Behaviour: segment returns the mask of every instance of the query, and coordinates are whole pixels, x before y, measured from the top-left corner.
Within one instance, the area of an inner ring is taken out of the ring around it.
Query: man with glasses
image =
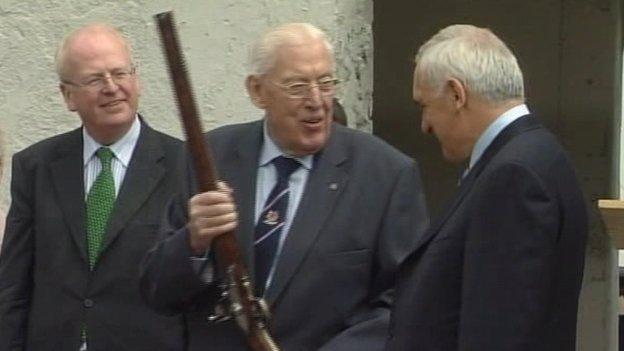
[[[283,350],[380,350],[385,342],[396,270],[427,223],[423,194],[416,163],[374,136],[332,123],[332,107],[337,83],[332,48],[322,31],[309,24],[293,23],[271,29],[262,36],[251,50],[251,71],[246,81],[247,90],[254,104],[265,112],[263,120],[220,128],[207,134],[223,184],[220,190],[192,195],[192,178],[188,194],[170,207],[165,217],[162,240],[147,256],[141,283],[143,293],[151,306],[164,313],[184,312],[189,326],[189,350],[248,350],[244,337],[232,321],[216,323],[210,318],[217,300],[219,277],[215,275],[211,242],[217,236],[235,228],[239,245],[253,278],[257,296],[263,297],[272,311],[271,332]],[[194,257],[196,263],[190,265],[188,257]]]
[[[56,59],[61,91],[68,109],[77,112],[83,127],[40,142],[16,154],[13,159],[11,192],[12,198],[0,260],[0,350],[183,350],[182,317],[164,317],[150,310],[140,297],[138,286],[139,260],[155,242],[154,229],[178,179],[173,175],[180,150],[180,141],[151,129],[137,113],[140,85],[136,70],[132,63],[130,46],[117,30],[105,25],[90,25],[72,32],[61,43]]]

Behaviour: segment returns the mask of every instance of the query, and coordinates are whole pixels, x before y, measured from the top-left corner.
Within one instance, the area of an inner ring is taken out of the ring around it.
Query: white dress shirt
[[[103,145],[99,143],[90,136],[85,128],[82,129],[83,135],[83,155],[84,177],[85,199],[90,189],[101,170],[101,163],[96,154],[97,150],[101,147],[109,147],[114,155],[111,164],[112,171],[115,184],[115,194],[118,194],[140,134],[141,124],[137,115],[134,121],[128,132],[120,139],[116,142],[110,145]]]
[[[90,189],[101,170],[102,166],[100,161],[96,154],[97,150],[101,147],[109,147],[113,153],[114,156],[111,161],[111,167],[113,175],[115,188],[115,195],[117,196],[126,173],[127,169],[140,134],[141,126],[138,116],[135,116],[135,119],[129,131],[120,139],[116,142],[110,145],[103,145],[99,143],[88,134],[86,128],[82,127],[83,139],[83,159],[85,200]],[[82,342],[78,351],[87,351],[87,342]]]
[[[301,157],[293,157],[281,151],[268,134],[265,120],[263,130],[263,141],[259,156],[256,183],[254,224],[257,222],[261,213],[266,200],[277,181],[277,172],[272,162],[275,157],[282,156],[294,158],[301,163],[301,167],[291,174],[289,181],[289,203],[285,222],[276,254],[272,267],[266,282],[265,289],[269,286],[274,276],[275,264],[280,256],[284,241],[287,236],[304,191],[305,185],[313,165],[313,155],[308,155]],[[209,257],[209,248],[202,257],[190,257],[191,265],[200,278],[205,283],[212,283],[214,276],[213,266],[205,264]]]

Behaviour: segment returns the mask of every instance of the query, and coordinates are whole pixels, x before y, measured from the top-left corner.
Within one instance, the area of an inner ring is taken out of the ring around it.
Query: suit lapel
[[[315,156],[314,166],[309,175],[302,198],[278,260],[274,275],[273,280],[266,293],[266,298],[269,304],[273,303],[284,289],[299,267],[318,236],[322,227],[331,213],[340,194],[345,187],[349,176],[339,167],[346,159],[346,149],[337,138],[332,137],[336,134],[335,127],[326,148]]]
[[[102,248],[102,255],[116,238],[129,220],[141,207],[148,198],[165,174],[165,169],[160,162],[164,156],[158,137],[152,129],[143,122],[142,122],[140,135],[122,184],[111,215]]]
[[[56,151],[57,157],[51,162],[50,166],[52,178],[59,204],[70,229],[70,233],[79,251],[81,258],[87,263],[85,224],[84,177],[83,156],[83,141],[81,127],[69,133],[67,142]]]
[[[454,197],[450,200],[446,209],[425,234],[417,242],[415,246],[414,253],[422,247],[438,233],[442,227],[455,211],[472,187],[478,177],[489,162],[508,142],[516,136],[531,129],[539,128],[542,126],[537,119],[531,115],[527,115],[516,120],[502,130],[496,137],[484,152],[482,156],[465,177]]]
[[[234,195],[239,217],[239,225],[236,231],[236,238],[244,260],[245,265],[249,268],[251,274],[253,274],[253,244],[255,209],[256,179],[258,168],[258,160],[262,142],[262,120],[251,124],[250,132],[241,139],[232,157],[223,157],[218,172],[226,179],[230,182],[230,187],[234,188]],[[242,196],[237,196],[237,194],[242,194]]]

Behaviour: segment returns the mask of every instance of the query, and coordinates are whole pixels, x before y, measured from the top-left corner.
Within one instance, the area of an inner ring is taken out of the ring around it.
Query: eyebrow
[[[85,74],[85,77],[94,76],[102,76],[106,74],[107,73],[112,73],[110,74],[116,73],[120,71],[127,70],[132,70],[133,66],[131,64],[130,66],[116,67],[109,70],[103,71],[99,71]]]
[[[311,79],[308,77],[303,75],[295,74],[291,76],[284,78],[284,82],[288,82],[299,81],[304,82],[317,81],[326,78],[333,78],[335,77],[334,73],[329,72],[331,73],[327,73],[320,75],[313,79]]]

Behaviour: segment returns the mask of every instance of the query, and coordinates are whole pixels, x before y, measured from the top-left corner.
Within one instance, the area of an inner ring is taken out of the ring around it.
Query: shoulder
[[[262,120],[257,120],[251,122],[232,124],[218,127],[207,132],[204,134],[211,140],[218,140],[226,138],[230,138],[234,136],[242,136],[249,133],[260,132],[262,127]]]
[[[558,170],[563,171],[572,169],[571,162],[567,154],[554,135],[544,127],[540,127],[527,131],[516,136],[503,146],[496,156],[492,160],[492,168],[502,167],[509,168],[525,168],[529,171],[543,177],[549,176],[552,172]]]
[[[383,167],[403,167],[414,164],[415,160],[409,157],[394,147],[383,140],[371,134],[357,130],[352,129],[336,124],[332,132],[333,133],[329,148],[345,150],[348,157],[358,161],[367,163],[378,164]]]
[[[479,181],[479,187],[488,188],[496,188],[511,192],[513,188],[524,187],[524,195],[528,194],[535,195],[541,193],[553,198],[559,197],[560,193],[565,192],[577,194],[580,188],[573,165],[567,154],[554,135],[542,126],[519,134],[507,142],[485,167]]]
[[[175,149],[180,148],[183,142],[179,139],[170,135],[155,129],[145,124],[143,125],[146,129],[146,133],[163,147],[167,149],[171,148]]]
[[[26,161],[35,161],[39,160],[44,161],[48,161],[53,157],[67,148],[71,148],[75,145],[82,146],[82,138],[81,129],[78,128],[71,131],[50,137],[37,142],[17,152],[13,156],[14,159]]]
[[[256,121],[250,122],[227,125],[216,128],[205,133],[205,138],[209,141],[210,146],[221,150],[223,149],[227,150],[231,149],[243,141],[252,138],[261,140],[262,126],[262,119]]]

